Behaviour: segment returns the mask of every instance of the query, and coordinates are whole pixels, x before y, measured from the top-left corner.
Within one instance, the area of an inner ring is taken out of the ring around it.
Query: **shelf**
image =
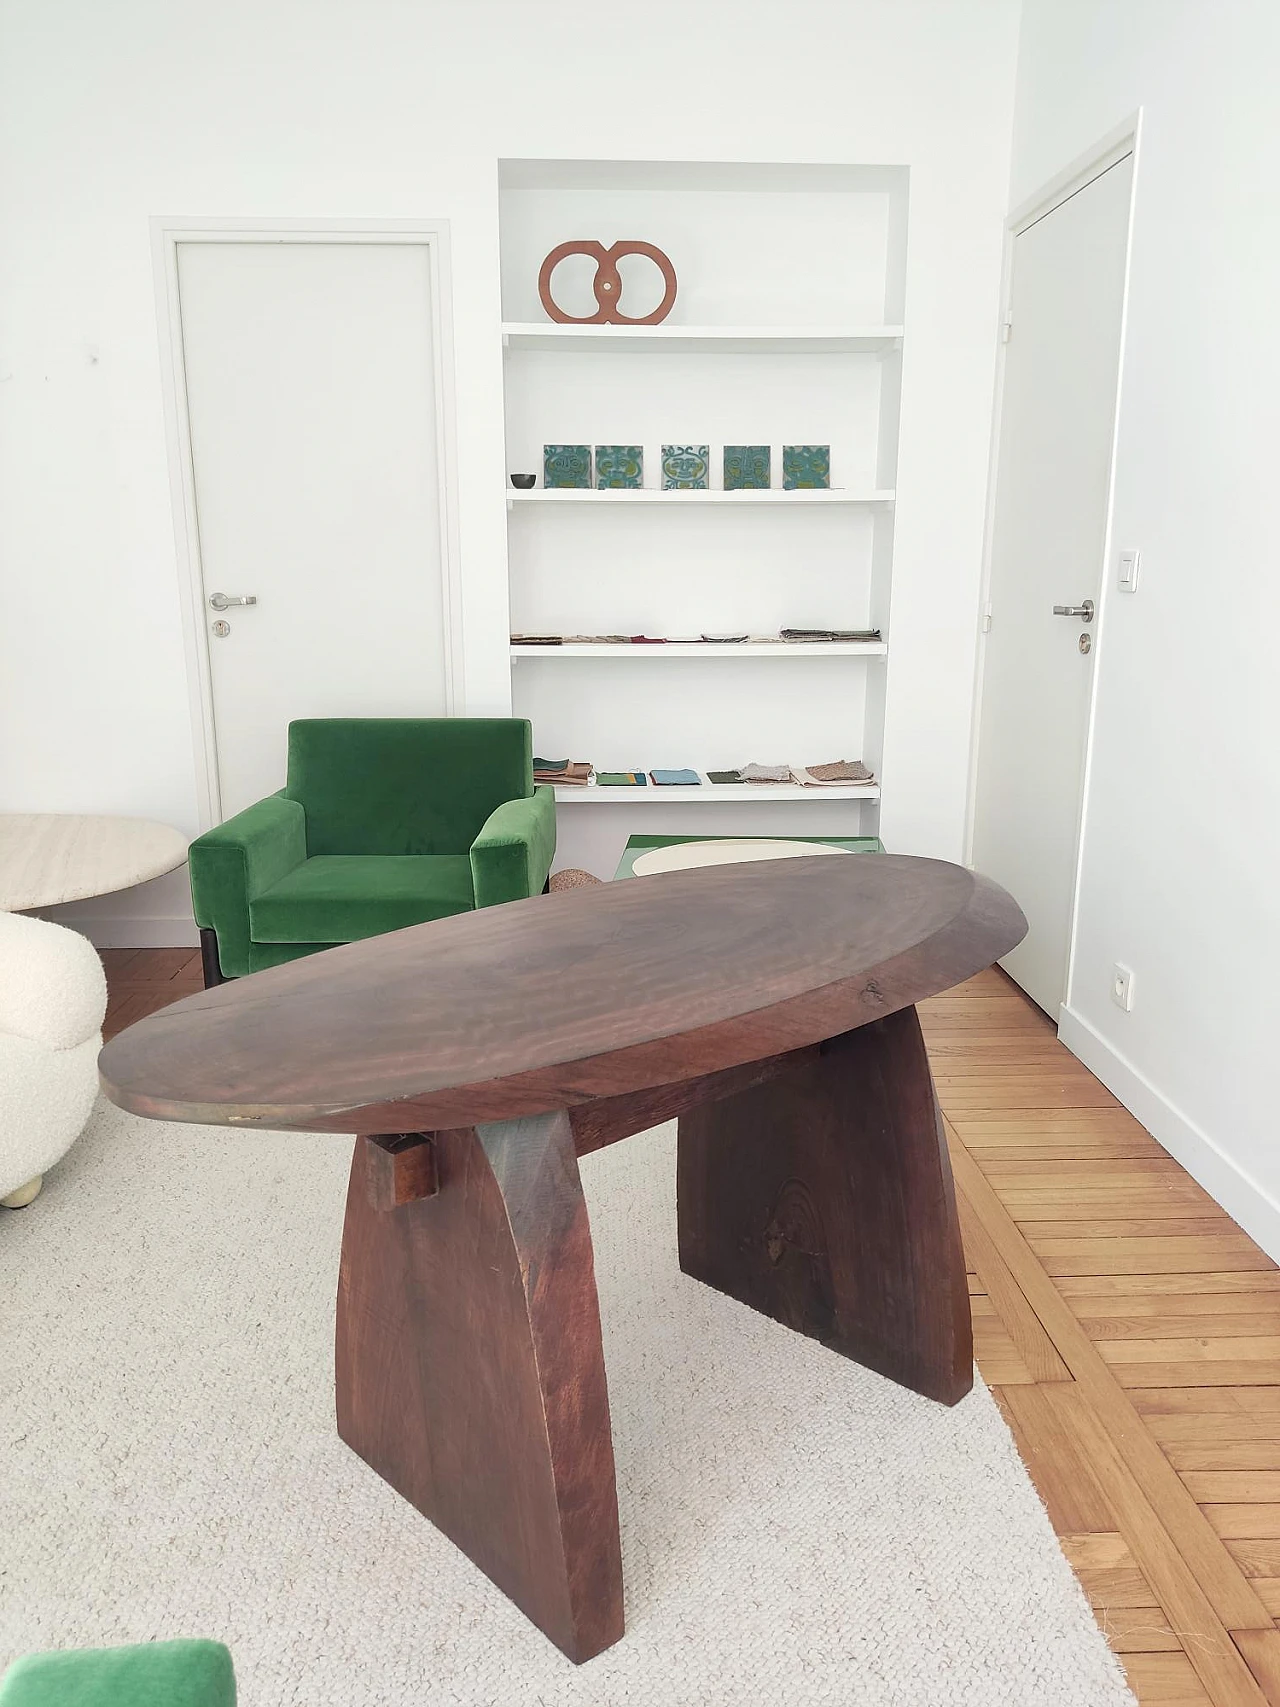
[[[623,643],[583,642],[554,645],[510,644],[512,659],[541,658],[712,658],[847,657],[885,657],[888,649],[886,642],[792,642],[779,640],[752,642],[703,642]]]
[[[505,494],[508,506],[519,503],[553,504],[580,503],[626,506],[649,503],[664,505],[672,509],[730,504],[818,507],[849,505],[892,504],[895,497],[894,489],[863,489],[841,488],[793,490],[772,489],[667,491],[657,488],[536,488],[525,491],[510,489]]]
[[[679,325],[637,326],[504,322],[501,330],[504,348],[515,350],[624,351],[650,351],[670,353],[840,354],[883,353],[900,346],[903,330],[901,325],[743,327]]]
[[[759,783],[713,784],[704,780],[699,786],[657,786],[650,783],[639,787],[589,785],[585,786],[555,785],[556,804],[631,805],[719,801],[729,802],[832,799],[839,800],[879,800],[882,792],[876,783],[834,785],[826,787],[807,787],[795,784],[763,784]]]

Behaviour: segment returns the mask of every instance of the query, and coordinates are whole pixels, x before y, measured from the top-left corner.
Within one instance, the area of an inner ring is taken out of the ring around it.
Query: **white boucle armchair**
[[[46,1171],[63,1156],[83,1130],[97,1092],[97,1061],[107,997],[103,964],[86,938],[64,927],[24,915],[0,912],[0,1205],[20,1209],[38,1195]]]

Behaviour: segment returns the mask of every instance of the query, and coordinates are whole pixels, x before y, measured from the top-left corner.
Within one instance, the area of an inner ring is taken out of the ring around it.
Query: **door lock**
[[[1088,654],[1091,649],[1091,635],[1086,632],[1080,634],[1078,640],[1078,648],[1081,654]]]
[[[1052,609],[1054,615],[1080,620],[1086,623],[1092,622],[1095,614],[1095,602],[1090,599],[1085,599],[1079,606],[1065,605],[1054,605]]]
[[[224,620],[217,620],[212,625],[212,632],[215,637],[220,638],[226,638],[231,632],[230,624]]]
[[[227,595],[221,592],[214,592],[209,598],[208,602],[211,608],[216,611],[223,611],[233,606],[253,606],[257,604],[257,597],[252,595],[246,596],[235,596]]]

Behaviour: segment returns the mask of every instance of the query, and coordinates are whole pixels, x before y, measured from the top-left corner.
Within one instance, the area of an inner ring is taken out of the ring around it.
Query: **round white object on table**
[[[722,839],[673,844],[651,850],[637,857],[632,868],[633,875],[640,876],[722,864],[824,855],[849,854],[852,850],[815,842],[743,838]]]

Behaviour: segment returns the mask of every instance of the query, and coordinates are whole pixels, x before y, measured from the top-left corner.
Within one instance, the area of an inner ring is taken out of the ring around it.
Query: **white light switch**
[[[1122,550],[1119,554],[1118,586],[1120,591],[1128,593],[1136,592],[1138,585],[1140,565],[1140,551],[1134,550]]]

